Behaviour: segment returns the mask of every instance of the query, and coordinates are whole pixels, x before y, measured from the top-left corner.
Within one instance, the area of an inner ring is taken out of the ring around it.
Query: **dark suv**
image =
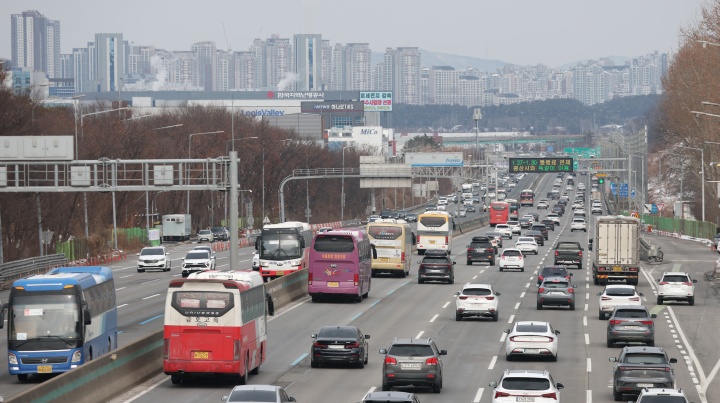
[[[218,241],[226,241],[229,239],[228,234],[224,227],[212,227],[211,230],[214,240]]]
[[[549,218],[545,218],[540,222],[545,225],[546,229],[554,231],[555,223],[555,221]]]
[[[490,238],[483,236],[475,236],[467,247],[467,265],[472,265],[473,262],[488,262],[491,266],[495,266],[495,249]]]
[[[569,281],[573,273],[569,273],[566,267],[561,265],[556,266],[545,266],[539,271],[537,281],[537,285],[539,286],[545,278],[554,277],[560,277],[564,278]]]
[[[675,372],[671,364],[678,362],[675,358],[669,358],[662,347],[628,346],[623,348],[619,357],[611,357],[608,361],[616,363],[613,369],[613,393],[615,401],[622,401],[625,394],[639,394],[643,388],[664,388],[673,389],[675,380]]]
[[[535,223],[529,228],[532,230],[539,231],[543,234],[544,240],[548,240],[549,234],[548,228],[547,228],[545,224],[539,223]]]
[[[650,314],[646,307],[633,305],[621,305],[616,307],[610,317],[607,327],[607,347],[613,347],[615,343],[622,342],[643,342],[650,346],[654,346],[654,335],[655,329],[653,319],[657,317],[656,314]]]
[[[450,284],[454,283],[454,266],[456,262],[452,261],[447,252],[443,250],[426,250],[424,256],[423,260],[419,262],[420,264],[418,271],[418,284],[422,284],[427,280],[437,280],[444,281]]]
[[[380,354],[385,355],[382,369],[383,373],[382,386],[382,391],[389,391],[392,387],[401,386],[431,387],[434,393],[441,393],[443,377],[443,363],[440,356],[448,354],[446,350],[439,350],[432,339],[400,339],[396,338],[388,349],[379,350]]]

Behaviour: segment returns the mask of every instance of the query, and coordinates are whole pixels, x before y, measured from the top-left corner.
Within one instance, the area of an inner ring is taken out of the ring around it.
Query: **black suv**
[[[535,223],[529,228],[532,230],[541,232],[544,238],[544,240],[548,240],[549,234],[548,228],[544,224],[540,223]]]
[[[544,218],[541,222],[543,223],[548,230],[553,230],[554,232],[555,221],[549,218]]]
[[[448,354],[446,350],[439,350],[432,339],[400,339],[396,338],[388,349],[379,350],[380,354],[384,354],[383,367],[382,391],[387,391],[396,386],[402,386],[431,387],[434,393],[441,393],[443,377],[443,363],[440,356]]]
[[[213,235],[214,240],[217,241],[226,241],[229,239],[228,234],[224,227],[211,227],[211,231]]]
[[[444,281],[450,284],[454,284],[454,266],[456,262],[452,261],[447,252],[443,250],[426,250],[424,256],[423,260],[419,262],[420,264],[418,271],[418,284],[422,284],[427,280],[437,280]]]
[[[472,265],[473,262],[488,262],[491,266],[495,266],[495,255],[496,251],[489,237],[483,236],[475,236],[467,247],[467,265]]]
[[[662,347],[629,346],[623,348],[619,357],[611,357],[608,361],[616,363],[613,369],[613,393],[615,401],[622,401],[625,394],[639,394],[643,388],[648,387],[673,389],[675,380],[675,372],[671,364],[678,362],[675,358],[669,358]]]

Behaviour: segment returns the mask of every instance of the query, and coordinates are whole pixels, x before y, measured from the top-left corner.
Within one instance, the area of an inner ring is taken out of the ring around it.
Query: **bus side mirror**
[[[377,253],[376,246],[373,244],[371,244],[372,255],[372,259],[377,259]]]
[[[90,313],[88,309],[84,309],[83,312],[84,325],[89,325],[92,323],[92,319]]]
[[[261,245],[262,239],[259,235],[256,239],[255,244],[255,250],[259,250],[259,246]]]
[[[10,304],[6,303],[0,306],[0,329],[2,329],[4,325],[5,313],[5,312],[9,305]]]
[[[306,247],[305,243],[305,239],[303,238],[301,238],[300,241],[300,247],[301,249],[305,249]]]
[[[275,311],[274,310],[274,303],[272,299],[272,296],[268,293],[266,293],[266,299],[268,307],[268,313],[270,316],[274,316]]]

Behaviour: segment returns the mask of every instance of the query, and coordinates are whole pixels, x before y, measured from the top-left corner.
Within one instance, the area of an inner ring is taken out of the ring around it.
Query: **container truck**
[[[173,241],[186,241],[190,239],[191,233],[191,216],[188,214],[171,214],[162,216],[162,242]]]
[[[593,281],[595,285],[606,285],[609,281],[620,280],[625,280],[629,285],[638,285],[640,256],[639,252],[640,220],[632,217],[618,216],[598,216],[594,226],[592,244],[592,259]]]

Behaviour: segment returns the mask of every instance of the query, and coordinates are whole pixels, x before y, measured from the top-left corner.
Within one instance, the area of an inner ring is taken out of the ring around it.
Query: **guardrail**
[[[68,261],[64,254],[55,254],[31,258],[5,263],[0,266],[0,289],[7,289],[14,280],[20,278],[35,274],[42,274],[53,268],[67,265]]]

